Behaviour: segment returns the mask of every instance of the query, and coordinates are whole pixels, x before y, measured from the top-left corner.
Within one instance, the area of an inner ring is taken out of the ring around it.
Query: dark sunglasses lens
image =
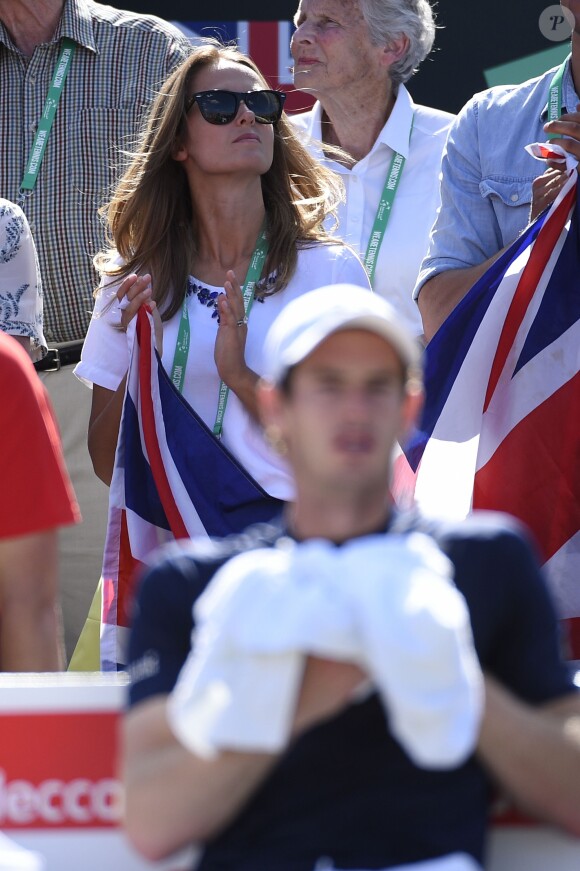
[[[236,115],[237,109],[236,99],[234,94],[224,91],[217,91],[213,92],[207,92],[197,97],[197,101],[201,114],[206,121],[212,124],[220,125],[230,123]]]
[[[254,114],[258,123],[269,124],[276,123],[280,118],[282,112],[283,102],[283,98],[278,92],[272,91],[256,91],[248,94],[245,100],[247,106]]]
[[[258,123],[273,124],[280,120],[285,97],[284,93],[269,90],[251,92],[244,94],[236,94],[232,92],[217,90],[200,93],[196,98],[197,104],[204,119],[211,124],[222,125],[232,122],[236,116],[239,106],[239,100],[242,99],[246,105],[254,114]]]

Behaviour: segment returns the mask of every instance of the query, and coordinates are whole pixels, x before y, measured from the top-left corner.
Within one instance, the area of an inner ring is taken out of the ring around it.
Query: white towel
[[[169,720],[177,737],[195,753],[210,758],[222,749],[274,752],[282,751],[288,743],[306,655],[310,654],[360,664],[379,692],[389,719],[390,730],[418,766],[444,768],[460,764],[473,750],[477,737],[483,697],[481,674],[472,642],[468,611],[462,596],[451,581],[452,565],[429,537],[415,533],[408,535],[376,535],[356,539],[340,547],[319,539],[297,544],[285,539],[280,547],[250,551],[229,561],[216,575],[196,605],[194,643],[169,702]]]

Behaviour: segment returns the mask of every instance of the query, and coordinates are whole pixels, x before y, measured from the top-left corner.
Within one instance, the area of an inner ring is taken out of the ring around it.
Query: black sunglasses
[[[235,118],[238,112],[242,100],[247,108],[254,113],[257,122],[263,124],[273,124],[279,121],[283,110],[283,106],[286,98],[286,93],[272,90],[261,90],[246,92],[235,92],[224,90],[217,89],[193,94],[186,103],[186,113],[196,102],[202,116],[207,122],[216,125],[223,125],[231,123]]]

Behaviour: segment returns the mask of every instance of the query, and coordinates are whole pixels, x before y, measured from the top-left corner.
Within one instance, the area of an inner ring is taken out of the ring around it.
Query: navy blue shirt
[[[327,858],[339,869],[378,869],[464,851],[482,863],[490,784],[474,756],[456,770],[434,771],[416,767],[390,733],[384,708],[375,694],[303,734],[287,750],[262,786],[230,825],[206,845],[197,871],[312,871],[318,859]],[[560,658],[557,622],[551,600],[530,547],[512,519],[483,511],[458,524],[447,524],[407,515],[394,520],[398,532],[420,530],[431,534],[455,566],[455,582],[469,606],[476,649],[483,668],[524,700],[538,705],[576,690],[569,671]],[[249,548],[271,546],[286,533],[282,523],[252,527],[244,535],[209,544],[171,548],[141,580],[130,644],[131,704],[171,690],[190,649],[193,604],[218,568],[230,557]]]

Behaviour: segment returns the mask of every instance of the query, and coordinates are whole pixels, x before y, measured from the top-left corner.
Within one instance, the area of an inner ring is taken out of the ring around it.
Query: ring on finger
[[[247,325],[248,321],[248,319],[247,315],[244,315],[244,317],[238,320],[237,319],[236,326],[238,326],[238,327]]]

